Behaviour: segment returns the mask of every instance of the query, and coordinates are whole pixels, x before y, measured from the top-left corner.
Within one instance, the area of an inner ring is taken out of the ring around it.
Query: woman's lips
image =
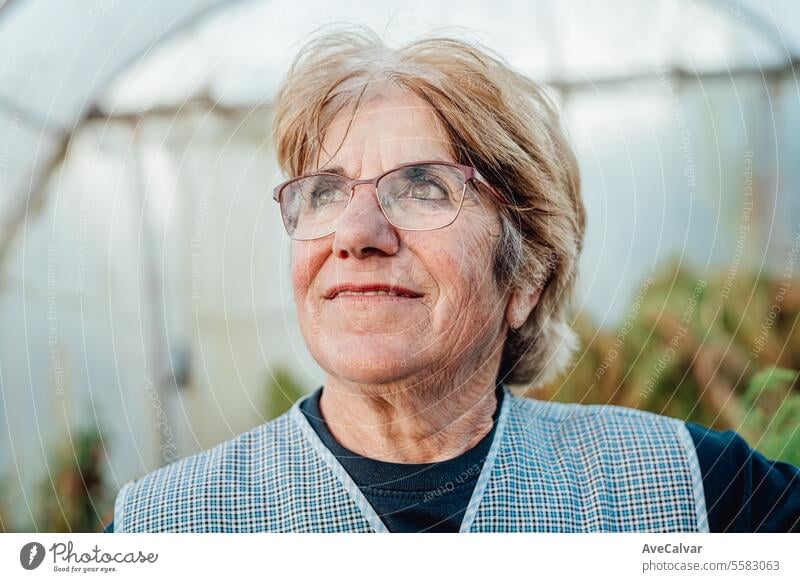
[[[404,296],[382,292],[374,292],[360,293],[344,292],[339,294],[329,301],[340,303],[409,303],[420,298]]]
[[[325,293],[324,298],[330,300],[359,300],[382,301],[418,299],[423,295],[402,287],[383,284],[372,284],[362,285],[344,284],[331,288]]]

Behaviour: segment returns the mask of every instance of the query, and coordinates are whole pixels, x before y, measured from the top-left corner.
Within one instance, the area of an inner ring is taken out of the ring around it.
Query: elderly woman
[[[289,179],[274,190],[291,244],[291,273],[299,321],[310,352],[326,374],[325,385],[296,404],[288,413],[214,448],[172,464],[124,486],[114,506],[116,531],[314,532],[501,531],[777,531],[800,527],[800,480],[796,467],[768,460],[751,450],[735,432],[719,433],[675,419],[626,408],[552,403],[512,396],[505,383],[539,384],[557,375],[569,362],[577,342],[566,321],[585,225],[576,161],[566,142],[554,107],[538,86],[483,49],[455,39],[431,38],[391,51],[370,31],[327,33],[309,43],[297,57],[278,95],[274,120],[277,156]]]

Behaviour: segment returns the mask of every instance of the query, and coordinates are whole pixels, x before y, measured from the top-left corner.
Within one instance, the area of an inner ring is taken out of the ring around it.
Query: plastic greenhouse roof
[[[205,18],[157,48],[118,79],[103,96],[99,104],[105,112],[120,112],[177,104],[199,96],[224,106],[268,102],[294,53],[313,30],[322,25],[350,21],[367,23],[394,45],[434,30],[459,34],[484,42],[520,69],[546,82],[590,82],[651,73],[656,66],[684,71],[688,74],[778,68],[795,59],[800,41],[800,6],[789,0],[766,2],[755,0],[740,2],[669,0],[642,2],[638,0],[588,0],[521,2],[513,0],[461,0],[421,0],[406,2],[329,2],[314,0],[299,2],[243,2]]]
[[[460,0],[413,0],[386,2],[305,0],[300,2],[199,0],[191,3],[164,0],[156,7],[127,6],[114,0],[100,0],[78,7],[55,0],[10,0],[0,5],[0,64],[0,110],[14,109],[15,96],[35,79],[37,87],[48,87],[47,96],[28,95],[27,116],[44,123],[70,126],[74,115],[90,108],[85,98],[76,109],[73,93],[81,94],[91,87],[104,110],[133,110],[178,103],[202,94],[224,105],[268,101],[293,53],[312,30],[328,22],[347,21],[366,22],[395,44],[441,27],[463,27],[524,71],[549,82],[616,78],[651,70],[656,65],[695,73],[779,67],[800,57],[800,7],[795,0],[569,0],[541,0],[522,3],[511,0]]]
[[[482,41],[520,69],[547,83],[588,85],[652,73],[656,66],[690,75],[751,73],[774,69],[795,71],[800,53],[800,5],[794,0],[545,0],[521,2],[510,0],[410,0],[381,2],[304,0],[300,1],[171,0],[143,3],[96,0],[90,3],[68,3],[57,0],[0,0],[0,136],[0,258],[13,226],[24,217],[31,193],[35,194],[72,129],[92,110],[102,115],[138,112],[154,107],[178,108],[188,101],[202,98],[224,107],[268,103],[292,55],[313,30],[328,22],[353,21],[368,24],[394,44],[443,27],[459,27],[460,34]]]

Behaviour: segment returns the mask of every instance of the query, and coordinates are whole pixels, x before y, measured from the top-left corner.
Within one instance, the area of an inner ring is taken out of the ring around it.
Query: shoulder
[[[607,435],[628,433],[654,427],[666,430],[679,436],[687,436],[683,421],[648,411],[614,405],[585,404],[552,402],[517,396],[510,398],[510,416],[517,421],[522,421],[533,427],[555,429],[562,431],[600,431]]]
[[[241,483],[246,483],[250,476],[257,475],[262,481],[269,480],[270,474],[276,471],[277,460],[295,448],[298,434],[290,416],[290,412],[206,450],[173,462],[126,484],[118,493],[115,503],[115,528],[124,530],[123,516],[128,515],[133,511],[142,511],[145,507],[158,505],[157,500],[176,498],[180,496],[201,496],[211,490],[221,492],[234,489]]]
[[[536,489],[567,490],[576,504],[576,521],[590,530],[614,531],[637,530],[662,531],[704,531],[706,518],[702,494],[701,477],[690,436],[680,420],[646,411],[614,405],[591,405],[549,402],[517,397],[511,399],[506,434],[499,457],[503,462],[504,475],[521,491],[520,495],[535,495]]]
[[[718,431],[694,422],[686,421],[686,427],[694,442],[701,463],[709,468],[722,469],[726,466],[731,467],[739,466],[755,453],[741,435],[733,430]]]
[[[613,467],[617,462],[627,466],[640,465],[673,467],[677,464],[699,481],[700,477],[694,446],[683,421],[670,417],[646,411],[614,405],[591,405],[549,402],[514,396],[510,401],[508,420],[509,443],[516,447],[530,448],[532,455],[541,455],[544,448],[566,458],[580,458],[584,461],[598,462]]]
[[[777,532],[800,531],[800,468],[788,463],[770,459],[754,449],[735,430],[717,431],[692,422],[687,422],[686,426],[696,447],[697,455],[702,473],[711,531],[744,532]]]
[[[212,470],[222,470],[233,467],[236,463],[244,463],[256,458],[263,457],[271,451],[284,447],[291,438],[292,428],[292,422],[288,413],[271,421],[258,426],[248,431],[208,449],[174,462],[148,474],[141,479],[167,479],[172,474],[180,473],[184,475]]]

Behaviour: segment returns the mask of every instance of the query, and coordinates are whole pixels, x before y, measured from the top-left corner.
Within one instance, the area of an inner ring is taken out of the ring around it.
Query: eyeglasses
[[[283,222],[288,233],[294,240],[311,240],[327,236],[335,232],[337,221],[351,202],[355,187],[362,184],[374,185],[380,209],[389,223],[399,229],[421,231],[444,228],[455,221],[463,205],[467,184],[480,179],[502,203],[505,199],[482,178],[475,168],[455,163],[438,161],[420,161],[399,166],[371,179],[356,180],[331,172],[314,173],[290,179],[275,188],[273,197],[279,204]]]

